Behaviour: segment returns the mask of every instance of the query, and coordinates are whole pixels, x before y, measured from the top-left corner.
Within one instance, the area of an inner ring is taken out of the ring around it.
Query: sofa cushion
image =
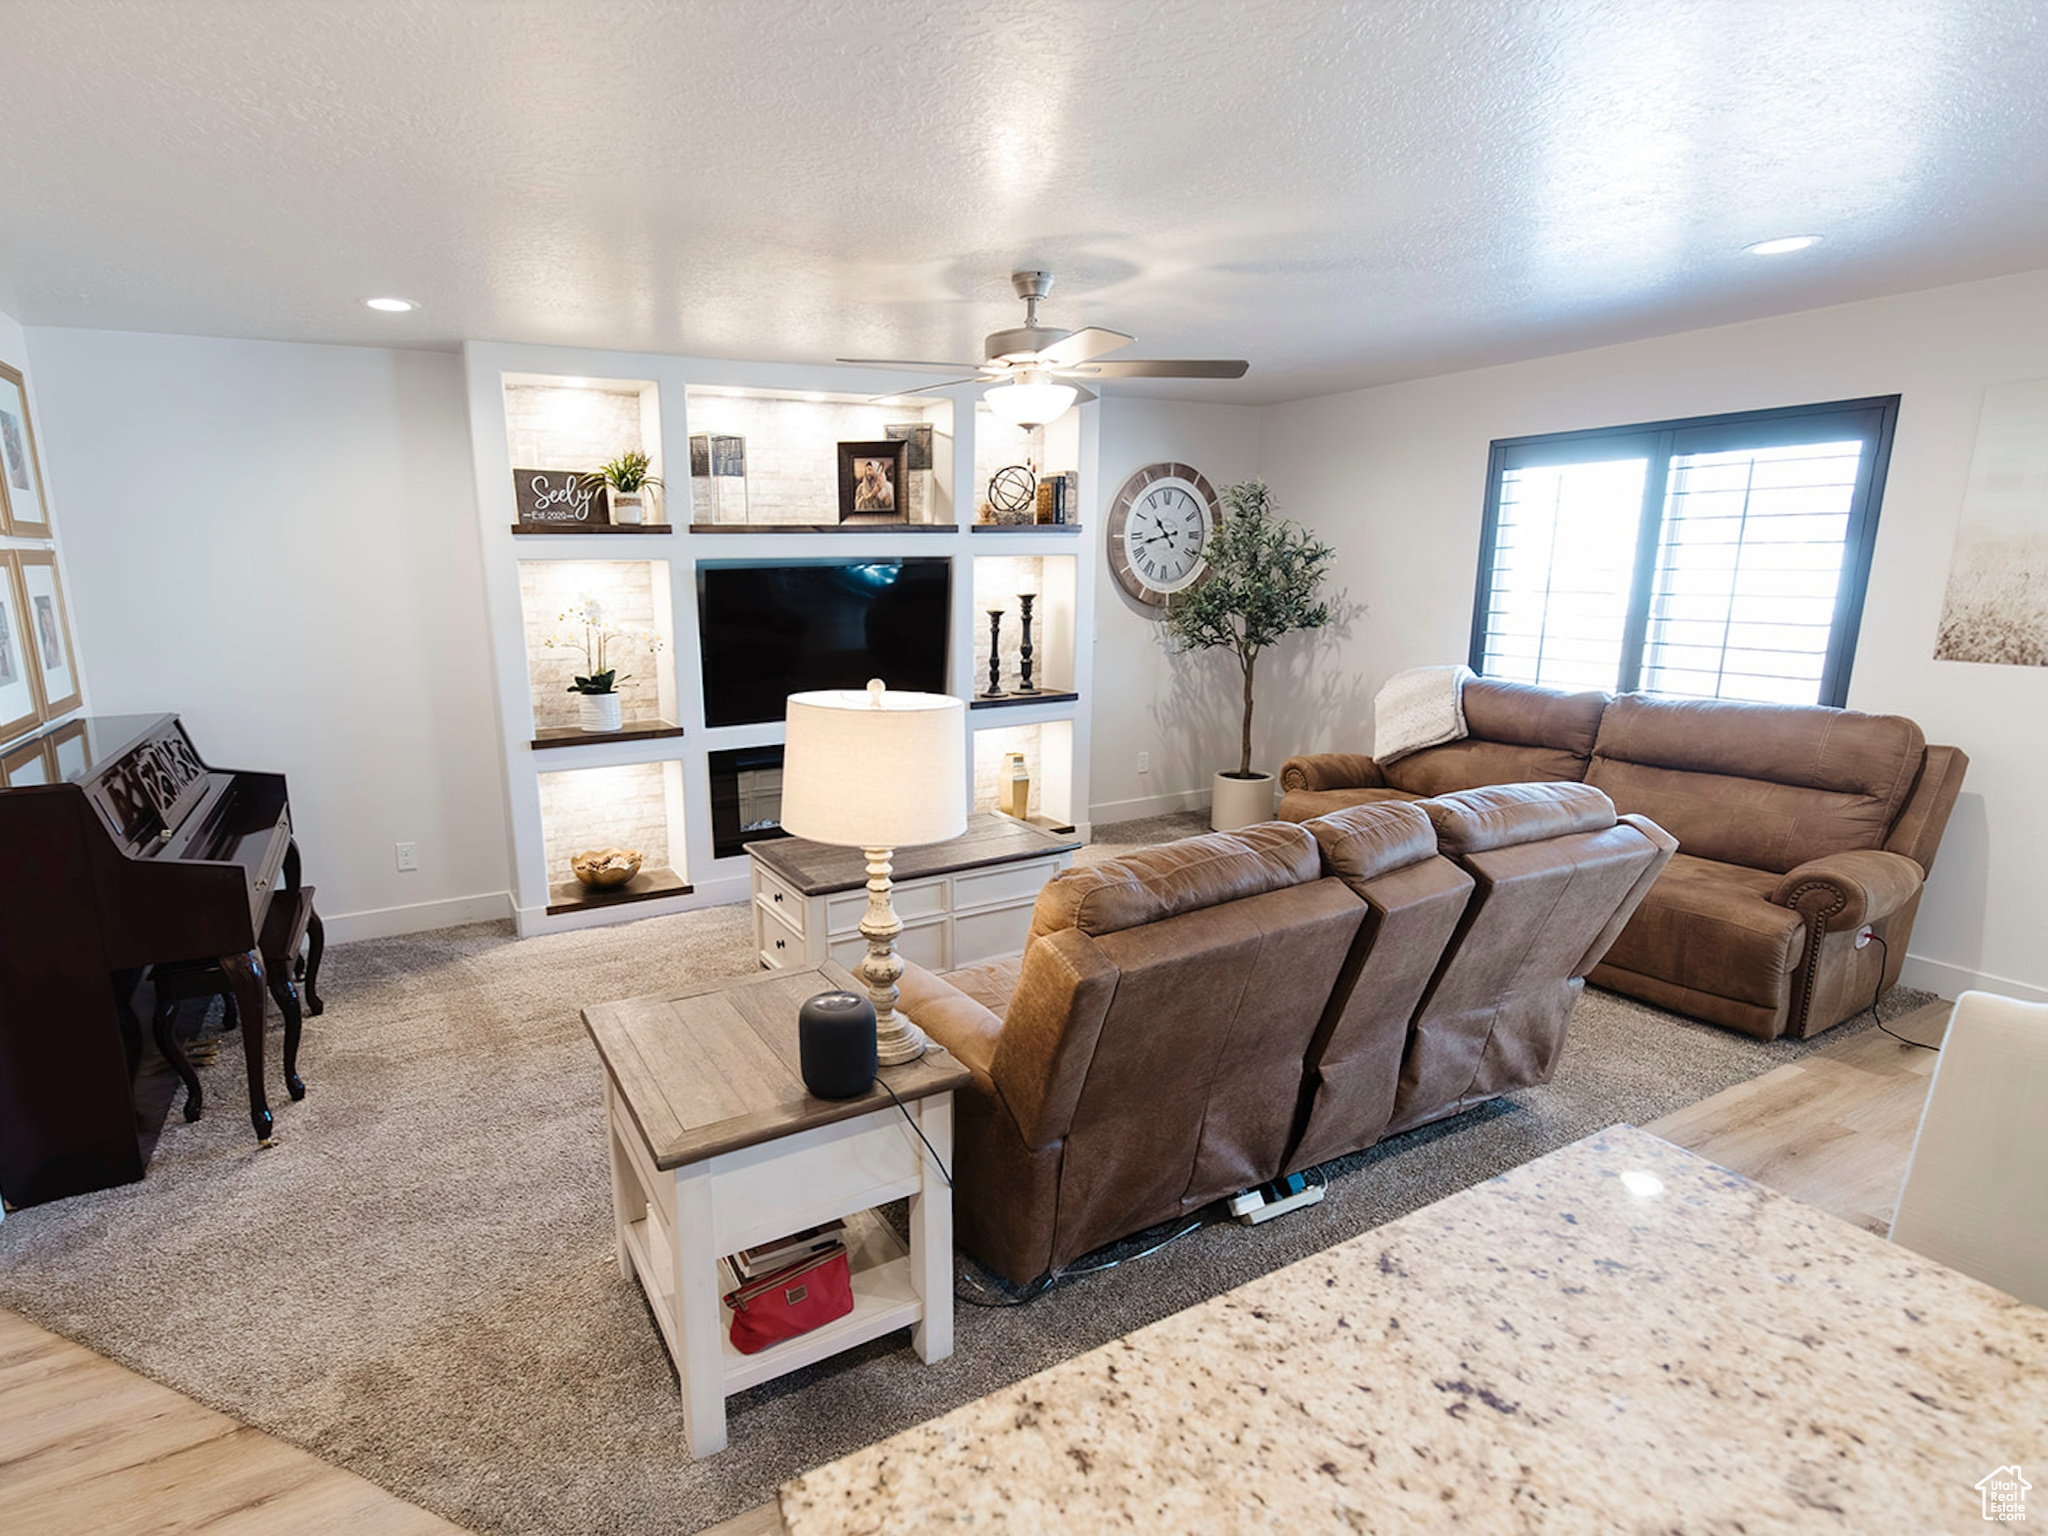
[[[1384,767],[1382,772],[1390,786],[1419,797],[1434,796],[1492,784],[1518,782],[1577,781],[1584,776],[1586,760],[1562,749],[1518,745],[1470,738],[1437,747],[1424,749]]]
[[[1282,795],[1276,814],[1279,819],[1292,822],[1305,822],[1356,806],[1386,803],[1411,802],[1421,797],[1402,790],[1383,787],[1314,790],[1304,789],[1289,791]]]
[[[1156,922],[1162,919],[1321,878],[1320,861],[1315,841],[1301,825],[1271,821],[1233,832],[1208,834],[1138,851],[1118,859],[1065,871],[1043,887],[1034,910],[1030,939],[1069,928],[1097,936]]]
[[[1614,804],[1602,792],[1577,783],[1514,783],[1463,791],[1423,802],[1420,809],[1428,815],[1441,851],[1450,856],[1475,854],[1502,847],[1609,828],[1617,823]]]
[[[1343,809],[1306,823],[1329,872],[1353,883],[1365,882],[1429,857],[1437,851],[1437,838],[1430,820],[1421,807],[1408,801],[1388,801]]]
[[[1558,750],[1577,758],[1582,766],[1592,753],[1610,696],[1600,691],[1565,693],[1555,689],[1477,678],[1467,685],[1462,696],[1468,736],[1505,744]]]
[[[1671,832],[1688,855],[1782,873],[1826,854],[1881,847],[1914,782],[1926,750],[1922,733],[1910,719],[1817,707],[1665,699],[1623,694],[1607,708],[1585,782],[1604,790],[1621,810],[1647,815]]]
[[[1681,853],[1674,855],[1604,957],[1605,965],[1651,977],[1691,991],[1733,999],[1767,1009],[1779,1006],[1806,947],[1805,924],[1802,914],[1769,901],[1778,879],[1768,872]]]

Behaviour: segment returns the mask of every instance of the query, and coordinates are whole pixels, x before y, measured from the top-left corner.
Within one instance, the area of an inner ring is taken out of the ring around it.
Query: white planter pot
[[[1227,773],[1219,773],[1214,776],[1211,821],[1212,828],[1221,831],[1233,830],[1273,819],[1274,805],[1274,777],[1270,774],[1260,773],[1248,778],[1239,778]]]
[[[647,512],[647,493],[638,491],[628,493],[607,487],[611,520],[615,525],[639,525],[650,521]]]
[[[622,716],[620,696],[616,693],[594,694],[579,694],[580,710],[580,728],[586,732],[610,732],[622,729]]]

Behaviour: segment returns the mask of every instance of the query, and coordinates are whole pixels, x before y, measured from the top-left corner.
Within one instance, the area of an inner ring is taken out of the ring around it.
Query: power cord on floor
[[[1151,1256],[1207,1224],[1199,1217],[1150,1246],[1139,1251],[1090,1264],[1070,1266],[1042,1276],[1012,1297],[993,1296],[984,1288],[979,1295],[970,1294],[958,1284],[955,1288],[956,1299],[968,1305],[989,1309],[1000,1309],[1020,1306],[1042,1295],[1059,1283],[1112,1269],[1120,1265]],[[979,1288],[980,1282],[969,1279],[969,1285]]]
[[[1888,968],[1888,947],[1883,939],[1872,932],[1869,940],[1880,947],[1883,959],[1876,988],[1869,1009],[1874,1021],[1882,1032],[1906,1045],[1939,1053],[1940,1046],[1909,1038],[1888,1027],[1884,1022],[1879,1012],[1879,1002],[1885,989],[1884,976]]]

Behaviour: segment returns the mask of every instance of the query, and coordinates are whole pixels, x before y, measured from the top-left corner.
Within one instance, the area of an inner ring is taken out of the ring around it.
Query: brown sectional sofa
[[[901,981],[902,1008],[974,1073],[957,1106],[956,1223],[963,1248],[1022,1285],[1113,1239],[1375,1141],[1393,1124],[1419,1124],[1549,1076],[1582,975],[1670,853],[1673,840],[1640,820],[1619,821],[1605,796],[1579,785],[1515,786],[1425,803],[1361,807],[1304,827],[1275,823],[1190,839],[1062,874],[1041,891],[1027,948],[1020,959],[936,976],[910,964]]]
[[[1604,791],[1623,812],[1644,814],[1678,838],[1679,849],[1589,978],[1597,984],[1764,1038],[1812,1035],[1851,1016],[1897,978],[1922,889],[1969,760],[1957,747],[1929,746],[1911,720],[1833,709],[1564,692],[1480,679],[1463,691],[1468,738],[1381,763],[1340,752],[1297,757],[1282,766],[1281,818],[1304,821],[1342,806],[1438,795],[1488,784],[1578,780]],[[1858,944],[1867,927],[1883,944]]]

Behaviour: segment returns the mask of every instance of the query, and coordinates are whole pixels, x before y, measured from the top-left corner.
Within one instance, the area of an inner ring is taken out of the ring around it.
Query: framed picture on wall
[[[20,371],[0,362],[0,499],[0,529],[18,536],[46,538],[51,535],[47,501],[29,410],[24,379]]]
[[[16,551],[24,607],[23,622],[33,663],[31,671],[40,694],[44,719],[50,719],[76,708],[82,703],[78,670],[54,553],[46,550]]]
[[[899,522],[907,520],[905,477],[909,443],[901,440],[842,442],[838,443],[839,512],[841,522]]]
[[[17,748],[0,751],[0,787],[17,788],[58,782],[47,741],[39,739],[28,742]]]
[[[20,569],[14,551],[0,551],[0,741],[10,740],[42,721],[40,698],[33,679],[33,657],[29,647],[25,617],[27,610]]]

